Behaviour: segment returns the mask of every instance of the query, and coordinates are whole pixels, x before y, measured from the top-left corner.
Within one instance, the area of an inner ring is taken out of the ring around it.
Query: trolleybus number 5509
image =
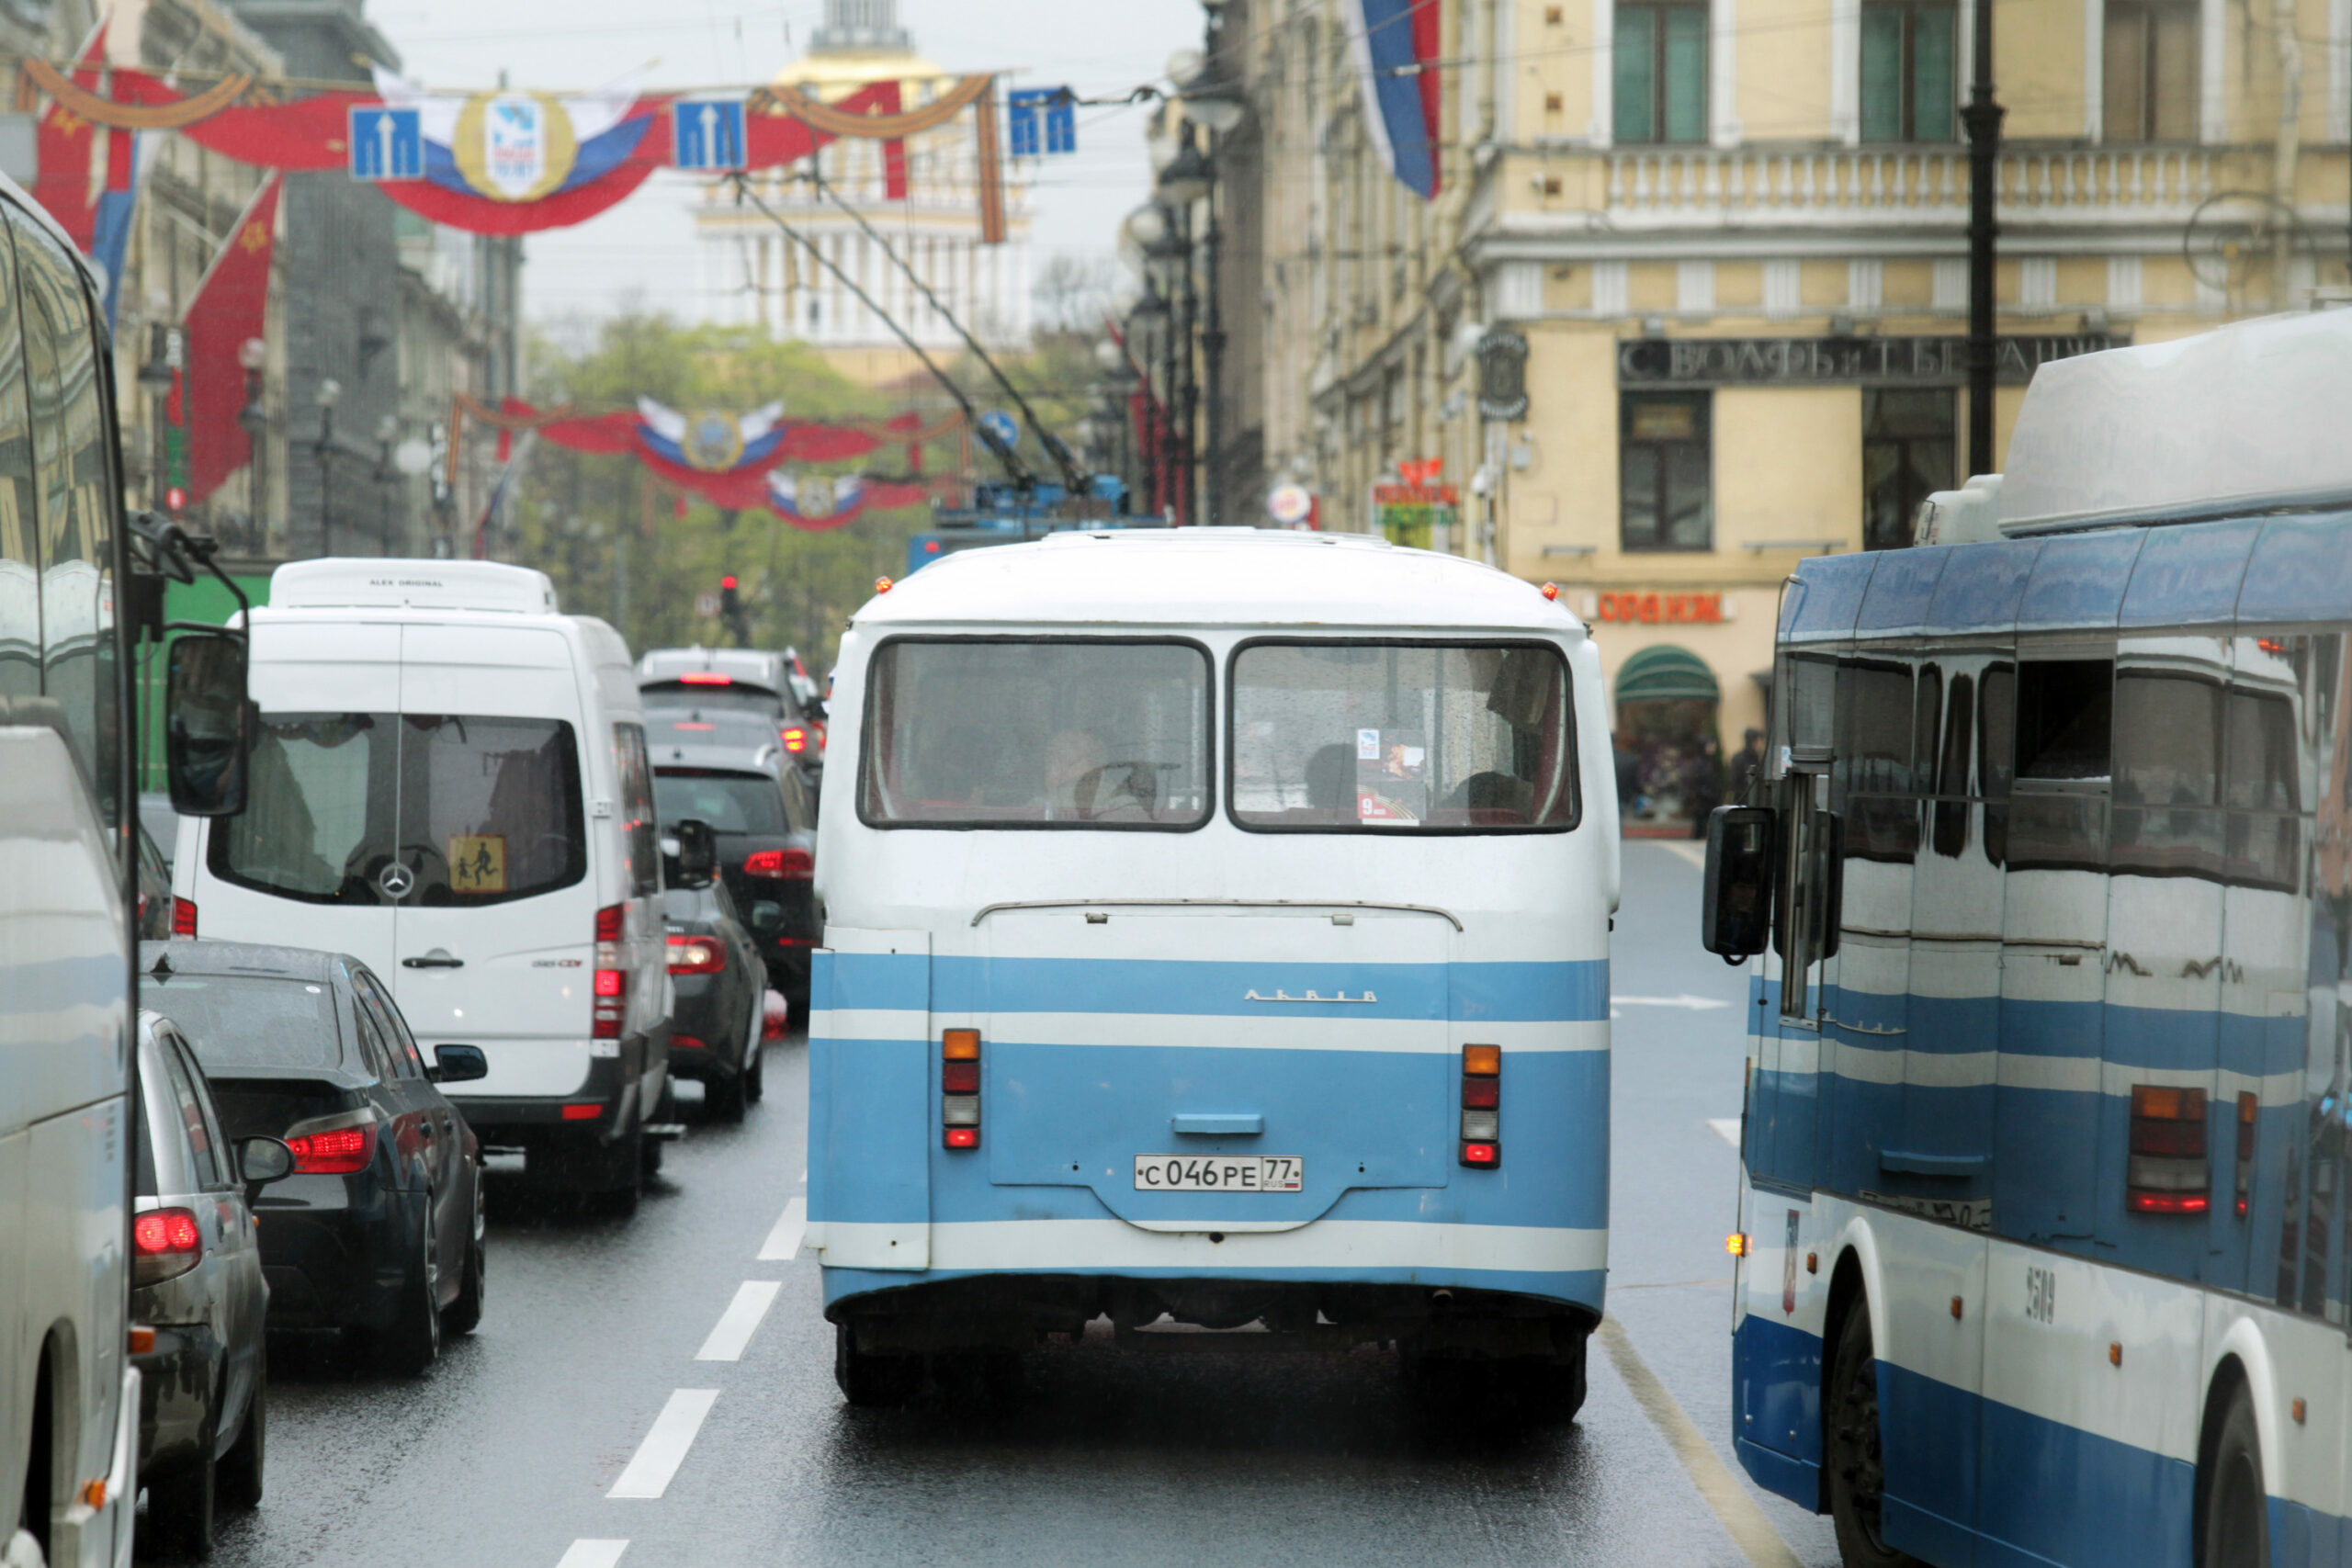
[[[1195,1191],[1199,1190],[1297,1191],[1303,1189],[1304,1164],[1299,1156],[1205,1156],[1148,1154],[1136,1156],[1134,1184],[1137,1190]]]

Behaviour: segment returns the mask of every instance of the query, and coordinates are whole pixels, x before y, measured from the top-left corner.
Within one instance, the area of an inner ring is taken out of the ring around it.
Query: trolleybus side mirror
[[[1708,818],[1702,906],[1702,946],[1732,964],[1743,963],[1761,951],[1769,940],[1773,883],[1776,813],[1765,807],[1724,806],[1714,808]]]
[[[244,809],[247,783],[247,760],[255,721],[247,694],[247,646],[243,636],[223,632],[181,634],[170,644],[166,678],[164,743],[167,777],[172,806],[179,815],[204,818],[233,817]]]

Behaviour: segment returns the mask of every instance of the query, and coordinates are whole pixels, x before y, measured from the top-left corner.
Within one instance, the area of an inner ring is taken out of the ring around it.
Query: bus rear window
[[[860,818],[876,827],[1188,829],[1209,815],[1210,676],[1208,654],[1196,645],[1170,640],[941,638],[895,640],[877,650],[872,666],[859,789]]]
[[[1246,829],[1374,832],[1556,830],[1574,827],[1579,815],[1566,660],[1549,645],[1284,641],[1246,645],[1232,659],[1231,815]]]

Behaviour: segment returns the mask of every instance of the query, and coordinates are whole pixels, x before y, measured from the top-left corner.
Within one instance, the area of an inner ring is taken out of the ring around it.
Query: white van
[[[349,952],[394,982],[398,1001],[428,1058],[441,1042],[478,1044],[489,1058],[490,1076],[452,1096],[484,1145],[525,1149],[531,1179],[634,1201],[646,1128],[666,1100],[667,986],[658,829],[634,669],[622,638],[599,619],[559,615],[553,584],[538,571],[486,562],[332,558],[288,564],[273,573],[268,606],[254,611],[250,694],[261,711],[243,816],[184,823],[175,866],[174,934]]]

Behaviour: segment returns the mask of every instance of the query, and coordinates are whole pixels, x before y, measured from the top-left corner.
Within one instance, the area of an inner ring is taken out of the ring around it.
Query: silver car
[[[142,1373],[139,1476],[149,1493],[141,1542],[180,1557],[201,1557],[210,1549],[216,1497],[240,1507],[257,1505],[263,1489],[266,1414],[266,1320],[267,1293],[250,1201],[258,1188],[291,1173],[295,1160],[289,1146],[275,1137],[250,1137],[228,1145],[198,1059],[170,1020],[142,1009],[139,1028],[140,1072],[130,1307],[133,1358]]]

